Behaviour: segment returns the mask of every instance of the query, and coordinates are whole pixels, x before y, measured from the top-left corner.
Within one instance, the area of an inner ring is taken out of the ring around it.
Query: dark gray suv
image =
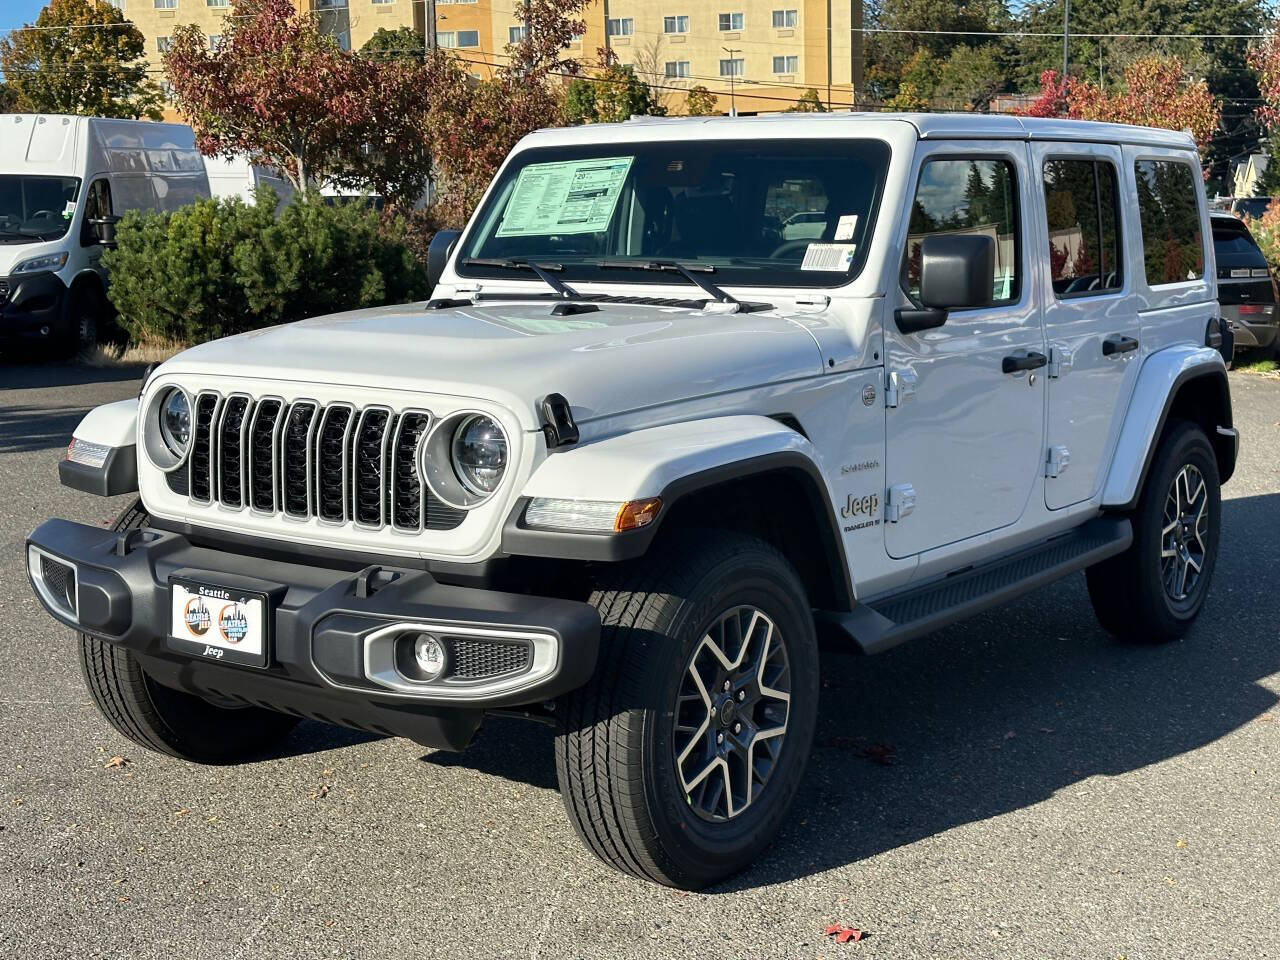
[[[1259,350],[1270,353],[1280,348],[1280,317],[1277,313],[1277,286],[1262,252],[1244,222],[1229,214],[1214,214],[1211,219],[1218,278],[1218,296],[1223,315],[1235,333],[1236,350]]]

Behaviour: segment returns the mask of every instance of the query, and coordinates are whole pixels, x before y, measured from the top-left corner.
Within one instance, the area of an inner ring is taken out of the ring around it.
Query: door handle
[[[1138,349],[1139,342],[1136,338],[1120,335],[1113,335],[1108,337],[1103,341],[1102,350],[1104,356],[1121,354]]]
[[[1048,362],[1047,356],[1041,352],[1030,351],[1023,354],[1015,354],[1004,357],[1002,361],[1002,372],[1007,374],[1036,369],[1045,366]]]

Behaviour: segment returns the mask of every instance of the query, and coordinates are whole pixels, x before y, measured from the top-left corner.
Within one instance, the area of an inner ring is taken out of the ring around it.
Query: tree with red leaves
[[[1049,70],[1041,74],[1041,95],[1022,113],[1027,116],[1048,117],[1057,116],[1159,127],[1178,130],[1188,129],[1202,150],[1207,146],[1221,120],[1221,104],[1209,91],[1204,79],[1193,80],[1177,58],[1150,56],[1133,61],[1124,71],[1122,91],[1105,91],[1093,82],[1069,76],[1062,79],[1057,71]]]
[[[323,180],[364,187],[392,199],[415,199],[425,188],[429,171],[429,157],[424,132],[431,78],[431,66],[400,60],[374,60],[341,50],[311,14],[299,14],[291,0],[234,0],[218,49],[210,50],[203,34],[194,24],[178,27],[164,61],[176,104],[195,129],[198,147],[207,155],[247,155],[252,162],[279,168],[300,193]]]
[[[1250,49],[1248,56],[1248,64],[1258,73],[1258,91],[1263,104],[1257,109],[1255,114],[1259,122],[1266,127],[1271,127],[1280,122],[1280,21],[1277,21],[1272,30],[1259,45]]]

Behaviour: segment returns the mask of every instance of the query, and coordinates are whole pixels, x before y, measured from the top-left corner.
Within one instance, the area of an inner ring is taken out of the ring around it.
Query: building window
[[[318,9],[323,9],[346,8],[348,5],[348,0],[315,0],[315,7]]]
[[[394,3],[394,0],[371,0],[373,5],[388,5]]]
[[[744,13],[740,12],[733,13],[720,13],[718,19],[719,31],[741,31],[744,27]]]
[[[125,8],[125,0],[107,0],[110,5],[123,12]]]
[[[721,77],[741,77],[744,73],[744,58],[735,58],[733,59],[721,59],[719,62],[719,73]]]
[[[521,25],[517,26],[511,26],[508,31],[509,37],[509,43],[513,45],[523,42],[527,36],[528,29],[526,25]]]
[[[772,26],[776,29],[781,29],[796,28],[798,20],[798,11],[794,9],[777,9],[772,11]]]
[[[171,49],[172,37],[168,36],[161,36],[156,39],[157,52],[162,54],[167,53]]]
[[[335,35],[339,49],[343,51],[351,51],[351,40],[349,31],[341,31]]]
[[[457,40],[456,33],[452,31],[444,31],[436,33],[436,42],[439,47],[444,48],[455,48],[457,45]]]
[[[457,32],[457,47],[479,47],[479,35],[477,30],[461,30]]]
[[[678,15],[674,16],[664,16],[664,34],[685,34],[689,32],[689,17],[686,15]]]
[[[774,74],[794,74],[798,72],[798,55],[786,55],[784,56],[773,56],[772,61]]]
[[[153,0],[155,10],[156,9],[176,9],[177,5],[177,0]]]
[[[221,48],[222,40],[222,36],[219,34],[210,34],[207,39],[208,43],[208,47],[210,51],[216,51]]]
[[[607,36],[632,36],[634,33],[634,22],[633,18],[611,18],[607,20]]]
[[[669,61],[665,63],[664,73],[666,78],[686,78],[690,76],[690,61],[684,60],[680,61]]]
[[[477,2],[477,0],[436,0],[437,6],[441,5],[458,4],[473,4]]]
[[[225,8],[229,6],[229,0],[206,0],[206,6],[213,8]]]

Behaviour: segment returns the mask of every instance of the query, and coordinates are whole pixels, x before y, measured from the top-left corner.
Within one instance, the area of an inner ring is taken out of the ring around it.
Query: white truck
[[[69,352],[95,343],[110,309],[105,295],[107,278],[101,262],[102,249],[113,244],[115,224],[127,210],[169,211],[210,195],[203,159],[195,147],[192,129],[185,125],[61,115],[0,114],[0,351],[17,348]]]
[[[325,317],[203,344],[149,374],[139,398],[94,409],[78,427],[60,475],[66,484],[101,495],[138,494],[114,531],[53,518],[29,536],[29,579],[52,617],[76,631],[90,692],[116,730],[143,746],[199,762],[236,762],[275,745],[301,717],[463,749],[491,711],[555,724],[555,761],[567,813],[581,839],[602,859],[636,876],[692,889],[745,867],[779,830],[809,757],[822,667],[818,632],[869,655],[1080,571],[1103,627],[1123,640],[1156,643],[1185,635],[1204,604],[1219,547],[1220,491],[1238,455],[1225,364],[1232,347],[1217,304],[1208,215],[1195,143],[1182,133],[1107,124],[962,115],[796,115],[782,117],[648,120],[538,132],[514,149],[464,232],[439,234],[431,249],[432,301]],[[822,209],[820,236],[785,238],[788,217]]]

